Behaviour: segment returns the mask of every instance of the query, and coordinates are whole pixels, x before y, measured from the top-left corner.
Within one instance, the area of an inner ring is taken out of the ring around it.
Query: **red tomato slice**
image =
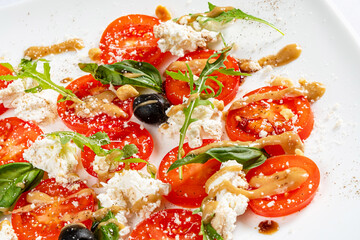
[[[252,177],[260,174],[269,175],[285,170],[292,167],[298,167],[306,170],[309,175],[308,179],[297,189],[284,194],[275,195],[271,197],[263,199],[258,199],[250,200],[249,206],[256,214],[267,217],[279,217],[288,215],[299,211],[308,205],[312,200],[318,187],[320,180],[320,173],[316,164],[307,157],[295,155],[283,155],[274,157],[268,159],[265,163],[258,167],[250,170],[245,178],[249,181]]]
[[[9,75],[13,74],[12,73],[12,71],[0,64],[0,76]],[[8,81],[0,80],[0,89],[3,89],[7,87],[11,82],[12,81]],[[2,103],[0,105],[0,115],[7,111],[7,107],[6,109]]]
[[[160,164],[158,172],[157,178],[166,183],[171,184],[171,192],[166,196],[164,196],[168,201],[176,205],[189,208],[193,208],[200,207],[202,201],[207,195],[204,187],[206,182],[214,173],[220,169],[221,163],[214,159],[210,160],[204,164],[190,164],[183,166],[183,178],[181,181],[179,178],[179,174],[178,169],[170,171],[169,173],[166,173],[171,164],[177,160],[178,146],[169,152],[163,159]],[[187,142],[182,146],[186,154],[192,150],[189,146]],[[203,146],[208,144],[214,142],[214,140],[203,140]]]
[[[83,194],[79,196],[74,196],[78,191],[89,188],[82,182],[78,182],[73,184],[62,184],[56,183],[55,179],[47,179],[42,181],[39,185],[32,190],[30,192],[40,191],[56,199],[54,202],[42,205],[28,212],[18,213],[13,213],[11,221],[16,234],[20,240],[24,240],[35,239],[40,236],[42,240],[51,240],[58,239],[61,229],[68,223],[60,219],[66,215],[75,216],[79,213],[87,210],[93,212],[95,209],[95,200],[93,195],[89,194],[87,195]],[[18,209],[30,204],[26,199],[26,198],[29,193],[28,191],[21,195],[14,209]],[[91,228],[92,220],[86,220],[82,222],[87,228]]]
[[[197,214],[192,214],[192,212],[188,210],[180,209],[168,209],[161,211],[154,214],[137,225],[130,235],[129,240],[145,240],[154,239],[161,240],[159,239],[175,240],[179,239],[183,240],[188,239],[196,240],[200,240],[204,239],[199,234],[201,226],[201,216]]]
[[[165,89],[166,95],[171,104],[175,105],[183,103],[183,97],[189,97],[190,93],[190,88],[188,83],[183,81],[173,79],[167,75],[165,83]],[[235,97],[238,91],[241,80],[240,76],[231,76],[218,73],[215,72],[212,76],[218,76],[217,80],[219,80],[224,86],[220,95],[215,99],[223,100],[225,105],[231,102]],[[212,50],[200,50],[186,54],[184,57],[179,58],[177,61],[181,61],[185,62],[197,59],[207,59],[216,52]],[[240,71],[236,60],[228,55],[227,61],[224,62],[226,68],[233,68],[237,71]],[[207,80],[206,84],[214,89],[215,93],[219,89],[218,85],[212,80]]]
[[[172,55],[168,52],[164,53],[163,54],[157,45],[158,38],[154,38],[153,27],[156,25],[160,24],[160,20],[154,17],[143,15],[126,15],[128,16],[123,16],[110,23],[104,32],[100,41],[100,48],[102,52],[101,57],[103,63],[110,64],[124,60],[130,59],[132,60],[148,62],[155,66],[158,66]]]
[[[312,130],[314,122],[313,114],[310,107],[310,104],[306,98],[302,96],[298,97],[292,98],[284,98],[278,101],[272,100],[263,100],[251,103],[242,108],[229,111],[226,121],[226,130],[228,135],[231,140],[249,141],[253,141],[260,138],[259,134],[261,131],[265,131],[267,135],[277,135],[287,131],[293,131],[297,132],[302,140],[306,139],[310,134]],[[267,86],[248,93],[244,97],[259,93],[264,93],[270,91],[278,91],[285,88],[284,86]],[[268,146],[264,149],[271,155],[275,155],[284,154],[283,150],[278,146]],[[287,121],[281,113],[284,109],[291,110],[294,115],[295,116]],[[240,120],[236,119],[240,116]]]
[[[86,134],[90,129],[104,125],[106,125],[109,127],[116,126],[122,122],[127,120],[131,118],[132,112],[132,106],[133,98],[122,101],[116,98],[111,102],[121,108],[122,110],[128,114],[128,118],[116,117],[112,117],[106,114],[101,114],[91,118],[85,118],[77,116],[72,105],[75,104],[71,101],[57,102],[57,110],[60,117],[62,119],[66,126],[75,131],[84,134]],[[103,84],[96,80],[90,75],[86,75],[75,80],[69,84],[66,88],[72,91],[81,99],[87,96],[98,94],[106,90],[108,90],[109,86]],[[62,99],[62,95],[58,96],[58,100]]]
[[[26,122],[20,119],[15,117],[3,119],[0,120],[0,165],[2,165],[14,162],[25,162],[22,156],[25,149],[31,146],[31,145],[39,136],[43,134],[42,130],[35,124],[30,122]]]
[[[138,158],[140,158],[144,160],[148,160],[153,150],[153,141],[152,137],[149,132],[138,124],[134,122],[127,122],[122,125],[112,128],[103,127],[90,130],[86,135],[89,136],[101,131],[107,133],[111,141],[111,143],[102,147],[106,149],[121,148],[126,144],[134,144],[138,147],[139,151],[137,154]],[[97,177],[97,173],[93,169],[93,162],[96,156],[94,152],[89,148],[85,146],[84,150],[81,154],[82,164],[86,171],[92,176]],[[129,168],[136,170],[142,169],[146,164],[144,163],[131,163]],[[125,164],[121,163],[116,171],[119,171],[124,168]]]

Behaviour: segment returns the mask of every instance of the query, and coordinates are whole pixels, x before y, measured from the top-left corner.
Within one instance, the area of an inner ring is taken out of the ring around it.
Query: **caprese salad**
[[[304,156],[304,141],[311,133],[315,121],[310,105],[324,94],[325,88],[322,84],[301,79],[298,84],[280,76],[274,78],[269,85],[253,90],[240,98],[236,97],[245,78],[267,66],[279,67],[300,57],[301,49],[296,43],[286,46],[276,54],[257,60],[239,59],[232,54],[232,43],[227,43],[220,31],[238,19],[261,22],[284,34],[271,23],[243,12],[238,8],[216,6],[210,3],[206,12],[187,14],[174,19],[163,5],[156,8],[156,17],[138,14],[121,16],[108,25],[101,37],[99,45],[89,50],[90,62],[78,64],[84,75],[77,79],[66,78],[59,84],[51,79],[48,55],[77,50],[85,47],[81,39],[73,39],[49,46],[31,46],[24,53],[24,57],[16,68],[8,63],[0,63],[0,115],[11,109],[14,116],[0,119],[0,212],[8,218],[0,223],[0,236],[2,240],[59,240],[179,239],[232,240],[237,217],[250,209],[256,214],[266,217],[282,217],[301,210],[311,202],[317,190],[320,179],[319,170],[314,161]],[[154,146],[163,147],[168,143],[157,143],[143,124],[170,138],[179,139],[178,144],[164,156],[159,165],[149,162]],[[54,128],[52,132],[43,132],[42,126],[53,123],[59,117],[68,129],[64,131]],[[221,46],[211,50],[208,43],[217,43]],[[166,66],[165,73],[159,72],[160,66]],[[97,181],[91,185],[88,177]],[[84,169],[88,175],[79,174]],[[270,228],[270,223],[261,225]]]

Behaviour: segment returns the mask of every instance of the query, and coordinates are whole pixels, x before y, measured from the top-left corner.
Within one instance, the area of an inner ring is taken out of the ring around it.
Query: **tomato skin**
[[[37,125],[31,122],[27,122],[20,119],[16,117],[11,117],[9,118],[1,119],[0,122],[0,165],[2,165],[14,162],[25,162],[22,155],[25,149],[29,148],[31,145],[43,132]]]
[[[181,181],[179,178],[179,174],[178,169],[173,170],[168,173],[166,173],[171,164],[177,160],[178,146],[169,152],[163,159],[160,164],[157,176],[157,178],[166,183],[171,184],[171,192],[166,196],[164,196],[168,201],[176,205],[188,208],[196,208],[201,206],[201,202],[207,195],[204,187],[206,182],[214,173],[220,169],[221,163],[214,159],[210,160],[204,164],[190,164],[183,166],[183,178]],[[186,142],[183,146],[183,150],[184,150],[186,154],[192,150]],[[215,141],[216,140],[205,139],[202,146],[204,146]]]
[[[0,76],[9,75],[13,74],[11,73],[13,72],[9,69],[0,64]],[[7,87],[12,81],[8,81],[0,80],[0,89],[3,89]],[[6,109],[2,103],[0,105],[0,115],[1,115],[7,111],[8,109],[7,107]]]
[[[188,239],[197,240],[201,240],[204,238],[199,234],[201,226],[201,216],[197,214],[192,214],[192,212],[188,210],[180,209],[167,209],[155,213],[137,225],[130,235],[129,240],[138,240],[161,239],[174,240],[179,239],[183,240]]]
[[[16,234],[19,240],[37,239],[36,237],[41,236],[43,240],[50,240],[57,239],[62,228],[68,223],[60,220],[59,217],[61,217],[68,213],[71,214],[75,214],[81,211],[87,210],[94,211],[95,209],[95,200],[92,194],[84,196],[71,198],[62,202],[57,202],[41,206],[29,212],[21,213],[13,213],[11,220]],[[52,197],[67,197],[78,192],[80,190],[88,188],[83,182],[78,182],[73,184],[79,184],[79,188],[75,189],[70,189],[71,185],[62,184],[56,183],[54,178],[44,180],[36,187],[33,190],[23,193],[20,197],[14,208],[17,209],[29,204],[26,199],[26,197],[29,192],[39,191],[47,194]],[[82,222],[89,230],[93,222],[91,220],[87,220]],[[39,220],[45,218],[44,216],[49,217],[46,223]],[[72,202],[77,201],[77,208]]]
[[[160,20],[154,17],[145,15],[135,14],[120,17],[108,25],[103,34],[100,41],[100,48],[102,52],[101,57],[102,62],[106,64],[111,64],[120,61],[129,59],[133,60],[146,62],[150,63],[156,67],[166,60],[170,58],[171,54],[168,52],[162,53],[157,44],[158,38],[154,38],[153,27],[156,25],[160,24]]]
[[[277,172],[285,170],[292,167],[298,167],[306,170],[309,175],[308,179],[298,188],[285,194],[280,194],[272,196],[268,198],[260,199],[254,199],[249,201],[249,206],[253,212],[259,215],[267,217],[282,217],[299,211],[308,205],[314,197],[320,181],[320,173],[316,164],[310,159],[304,156],[292,155],[282,155],[269,158],[265,163],[258,167],[250,170],[245,178],[249,181],[253,176],[257,176],[261,173],[265,175],[271,175]],[[274,204],[268,204],[274,200]],[[270,208],[269,205],[273,205]]]
[[[229,111],[228,115],[227,115],[225,128],[228,135],[231,140],[248,141],[254,141],[260,138],[259,134],[260,130],[266,131],[268,135],[276,135],[288,131],[296,131],[302,140],[306,139],[310,134],[313,128],[314,123],[314,119],[310,104],[306,98],[302,96],[292,98],[284,98],[279,101],[271,101],[263,100],[251,103],[242,108]],[[277,91],[287,88],[283,86],[266,86],[248,93],[244,97],[259,93],[264,93],[270,91]],[[279,113],[283,106],[291,110],[297,117],[296,121],[292,123],[292,119],[287,120]],[[272,156],[284,154],[284,152],[280,146],[276,145],[274,146],[266,146],[265,150]],[[240,116],[244,121],[239,122],[235,117]]]
[[[183,103],[183,97],[189,97],[190,93],[190,88],[187,82],[172,79],[170,76],[166,76],[165,89],[166,95],[171,104],[176,105]],[[223,83],[224,86],[220,95],[215,99],[223,100],[225,105],[231,102],[235,97],[238,91],[240,84],[241,80],[240,76],[229,76],[215,72],[210,76],[217,76],[219,81]],[[207,59],[216,52],[212,50],[199,50],[187,54],[183,57],[180,58],[176,61],[186,61],[198,59]],[[224,63],[227,68],[234,68],[236,72],[240,70],[236,60],[229,55],[227,59]],[[212,87],[215,92],[219,89],[218,85],[212,80],[207,80],[206,84]]]
[[[91,118],[86,118],[80,117],[76,115],[74,109],[70,106],[74,105],[72,101],[65,101],[57,103],[57,110],[60,117],[66,126],[71,129],[79,133],[86,134],[90,129],[95,127],[99,127],[103,125],[108,125],[110,128],[113,124],[115,126],[124,121],[129,120],[133,112],[132,107],[133,98],[122,101],[116,97],[112,102],[119,107],[125,112],[127,113],[128,117],[124,118],[120,117],[111,117],[106,114],[101,114]],[[71,90],[75,95],[81,99],[87,96],[102,92],[109,89],[109,85],[104,85],[100,82],[96,80],[90,75],[85,75],[75,80],[69,84],[66,88]],[[58,98],[59,101],[62,97],[62,94]]]
[[[134,122],[127,122],[124,124],[122,124],[113,128],[101,127],[95,128],[89,131],[85,136],[89,136],[101,131],[107,133],[112,143],[102,146],[106,149],[118,148],[122,149],[126,142],[129,144],[134,144],[138,147],[139,151],[137,154],[139,158],[144,160],[148,160],[153,150],[154,143],[151,134],[144,128],[143,128],[138,124]],[[81,154],[81,158],[83,166],[88,173],[94,177],[98,177],[97,173],[93,170],[93,166],[92,164],[95,158],[95,153],[89,148],[85,146],[84,150]],[[140,170],[147,164],[143,163],[131,163],[130,168],[134,170]],[[124,168],[125,164],[120,164],[116,171],[119,171]]]

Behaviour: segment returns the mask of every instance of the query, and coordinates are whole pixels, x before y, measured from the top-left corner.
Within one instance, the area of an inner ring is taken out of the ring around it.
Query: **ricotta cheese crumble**
[[[15,233],[13,227],[12,229],[11,223],[7,220],[5,220],[0,223],[0,239],[3,240],[18,240],[18,239]]]
[[[154,37],[159,38],[158,45],[161,51],[164,52],[170,51],[174,55],[181,57],[187,52],[191,52],[196,50],[199,48],[206,48],[207,44],[208,43],[217,41],[218,32],[209,31],[204,29],[203,30],[195,31],[191,26],[178,24],[171,20],[169,21],[163,22],[158,25],[154,26]]]
[[[9,84],[8,87],[0,90],[0,103],[3,103],[6,108],[13,108],[16,116],[21,119],[27,121],[34,121],[38,123],[51,123],[57,116],[55,103],[45,97],[44,93],[26,93],[25,90],[38,86],[37,82],[29,78],[16,80]]]
[[[191,117],[198,120],[192,123],[191,123],[186,133],[187,140],[190,147],[193,148],[200,147],[202,144],[202,140],[207,138],[220,140],[222,136],[223,132],[222,115],[223,106],[222,102],[215,99],[208,99],[214,104],[214,108],[212,105],[201,105],[196,107]],[[162,124],[159,129],[161,133],[170,135],[171,136],[178,135],[184,123],[185,119],[184,111],[180,110],[171,116],[170,116],[166,123]],[[177,106],[173,106],[166,112],[170,113],[171,109]]]
[[[148,177],[135,170],[126,170],[116,174],[106,183],[102,183],[105,192],[98,195],[98,197],[103,207],[110,207],[114,205],[135,210],[136,214],[143,218],[148,217],[154,210],[160,206],[161,202],[161,195],[167,195],[170,191],[170,184],[163,183],[162,181]]]
[[[222,236],[224,240],[229,240],[233,239],[233,232],[235,229],[236,217],[243,214],[247,208],[249,199],[241,194],[237,195],[227,191],[225,188],[216,194],[216,200],[218,204],[214,212],[214,216],[211,221],[211,224],[218,233]],[[245,174],[243,171],[239,172],[231,171],[227,171],[227,172],[218,177],[209,187],[209,191],[226,180],[230,181],[235,187],[239,188],[248,189],[248,184],[245,178]],[[229,166],[243,166],[234,160],[233,160],[222,163],[221,168]]]
[[[78,164],[77,153],[77,148],[75,144],[70,142],[63,145],[60,141],[59,137],[48,136],[42,139],[37,139],[29,148],[25,150],[23,154],[23,158],[32,164],[36,167],[43,170],[47,172],[50,178],[56,178],[56,181],[60,183],[67,183],[72,182],[78,179],[78,177],[75,173],[76,168]]]

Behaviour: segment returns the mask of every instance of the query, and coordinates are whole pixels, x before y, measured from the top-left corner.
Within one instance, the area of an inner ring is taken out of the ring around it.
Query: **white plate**
[[[213,3],[219,5],[232,5],[254,15],[268,20],[280,28],[287,34],[283,37],[265,25],[240,21],[225,32],[228,42],[236,42],[238,46],[235,56],[255,59],[275,52],[286,44],[296,42],[303,46],[303,53],[300,59],[269,74],[260,73],[248,78],[240,94],[263,84],[263,80],[269,80],[271,74],[285,74],[295,80],[304,77],[310,81],[320,81],[327,85],[327,92],[321,100],[313,105],[316,123],[315,129],[306,143],[305,155],[313,159],[319,166],[321,173],[321,185],[315,198],[309,206],[300,212],[287,217],[276,219],[280,224],[280,231],[270,236],[260,235],[255,228],[263,218],[254,215],[250,210],[243,216],[239,217],[234,239],[356,239],[358,223],[356,217],[360,215],[360,189],[359,185],[360,167],[359,151],[360,121],[359,105],[360,95],[360,48],[355,39],[340,20],[333,9],[323,0],[314,1],[258,0],[232,0],[222,1],[218,0]],[[206,1],[156,1],[138,0],[126,1],[106,0],[98,1],[80,0],[76,1],[70,0],[57,1],[41,0],[16,1],[0,1],[0,33],[0,62],[9,61],[14,64],[18,63],[24,50],[29,46],[42,44],[47,45],[73,37],[81,37],[85,42],[86,48],[77,54],[71,53],[51,57],[53,78],[56,82],[65,77],[77,77],[84,74],[75,67],[77,62],[88,61],[86,55],[89,48],[97,46],[102,32],[108,24],[119,16],[132,13],[140,13],[154,15],[154,8],[159,4],[167,6],[175,17],[187,13],[204,11],[207,6]],[[176,145],[176,140],[166,146],[159,143],[166,138],[157,135],[157,129],[151,128],[151,133],[155,135],[155,151],[152,159],[158,162],[168,150]],[[45,132],[54,129],[66,129],[59,121],[55,126],[44,127]],[[0,117],[11,116],[11,111]]]

